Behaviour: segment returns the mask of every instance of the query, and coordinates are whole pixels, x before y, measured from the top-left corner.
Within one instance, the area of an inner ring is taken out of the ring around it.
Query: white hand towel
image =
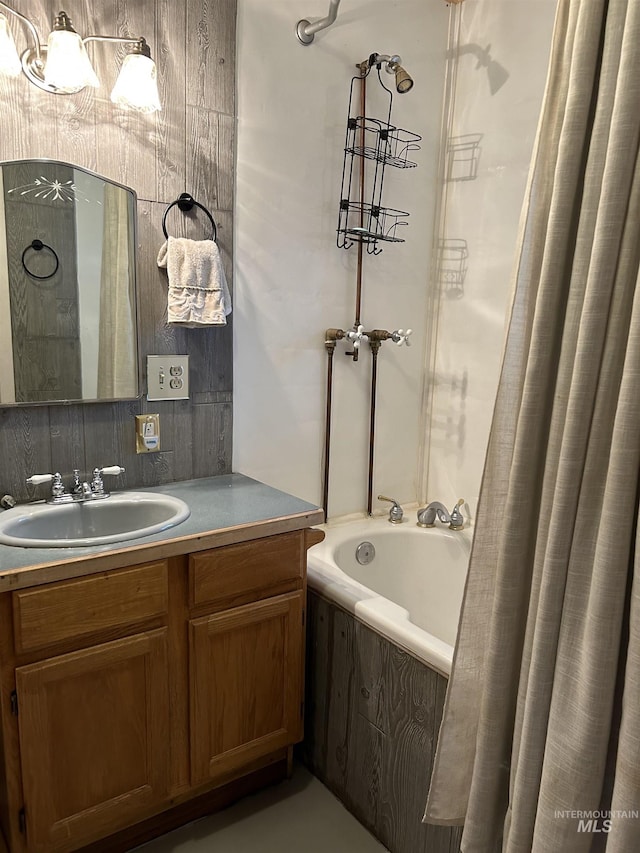
[[[184,238],[169,237],[160,249],[157,262],[159,267],[167,269],[169,283],[168,298],[168,323],[177,324],[191,328],[215,325],[226,325],[226,317],[231,313],[231,299],[218,247],[215,241],[207,240],[196,241]]]

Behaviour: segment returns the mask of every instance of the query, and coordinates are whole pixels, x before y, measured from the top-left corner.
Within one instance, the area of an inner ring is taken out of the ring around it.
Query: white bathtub
[[[390,524],[385,517],[347,522],[330,522],[322,527],[327,537],[308,551],[308,583],[313,590],[333,601],[379,633],[441,673],[449,676],[469,556],[471,539],[469,530],[454,532],[445,527],[417,528],[414,518],[397,525]],[[363,541],[373,543],[376,557],[368,565],[361,565],[355,558],[356,547]]]

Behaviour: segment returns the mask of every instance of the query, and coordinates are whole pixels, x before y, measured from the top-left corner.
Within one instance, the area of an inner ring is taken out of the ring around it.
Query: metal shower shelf
[[[408,212],[382,206],[385,173],[387,166],[402,169],[416,168],[417,164],[411,158],[412,153],[420,149],[421,135],[391,125],[391,116],[393,97],[391,90],[382,82],[381,67],[387,59],[397,74],[401,72],[401,82],[411,79],[401,67],[399,56],[389,57],[373,53],[369,58],[356,66],[361,73],[351,79],[347,118],[337,234],[337,246],[346,250],[357,244],[359,259],[364,245],[369,255],[378,255],[382,250],[378,243],[404,243],[399,227],[407,225]],[[366,115],[366,79],[375,66],[378,80],[388,99],[388,105],[385,120]],[[354,98],[354,87],[357,83],[359,91],[358,107]],[[370,161],[372,166],[365,169],[366,161]],[[397,91],[409,91],[403,87]]]
[[[348,120],[347,142],[345,152],[357,156],[361,156],[374,161],[397,168],[415,168],[418,164],[408,159],[410,152],[420,150],[421,135],[396,127],[378,119],[367,117],[359,116]]]
[[[376,243],[380,241],[397,243],[404,242],[404,238],[398,236],[397,228],[409,224],[405,221],[409,216],[408,212],[379,206],[366,203],[352,202],[346,199],[341,199],[338,233],[338,247],[347,249],[355,243],[361,243],[366,245],[370,253],[376,254],[381,250],[376,250]]]

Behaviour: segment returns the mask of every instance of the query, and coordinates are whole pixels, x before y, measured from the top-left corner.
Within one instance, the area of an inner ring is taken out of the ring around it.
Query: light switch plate
[[[189,399],[189,355],[171,355],[165,356],[147,355],[147,401],[159,400]]]

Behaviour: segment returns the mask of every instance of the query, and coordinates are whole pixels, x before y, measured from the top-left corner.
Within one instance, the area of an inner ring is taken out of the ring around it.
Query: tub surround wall
[[[438,277],[428,285],[437,168],[449,8],[442,0],[342,1],[336,22],[303,48],[293,33],[300,16],[314,21],[327,15],[327,0],[309,0],[303,9],[289,0],[240,0],[239,19],[237,253],[235,467],[313,501],[321,501],[326,359],[321,336],[325,328],[352,324],[356,253],[334,248],[348,86],[354,63],[374,51],[398,51],[416,83],[411,93],[394,99],[393,123],[424,135],[418,169],[406,175],[387,170],[384,197],[388,204],[411,212],[404,244],[386,246],[378,258],[365,257],[363,321],[389,329],[412,325],[414,346],[405,350],[384,343],[379,361],[375,489],[403,501],[441,499],[448,505],[463,496],[474,515],[498,377],[519,217],[546,74],[556,0],[468,0],[453,9],[462,19],[452,135],[481,134],[476,180],[449,181],[444,239],[466,242],[468,254],[463,296],[440,299],[435,336],[437,354],[425,373],[423,355],[429,325],[427,287],[445,289]],[[367,424],[369,393],[369,351],[365,345],[359,364],[347,363],[339,346],[335,357],[334,420],[330,490],[331,517],[364,510],[366,503]],[[420,423],[423,376],[426,399],[436,385],[427,424]],[[508,73],[504,85],[495,90],[503,72],[495,65],[487,66],[487,44],[490,58]]]
[[[462,828],[427,825],[421,822],[434,758],[436,741],[443,710],[447,680],[380,636],[325,598],[310,591],[308,598],[307,671],[304,756],[309,767],[381,841],[393,853],[458,853]]]
[[[299,18],[316,20],[327,15],[327,1],[241,0],[238,5],[238,98],[239,136],[237,169],[234,468],[317,503],[322,500],[322,466],[326,373],[325,330],[330,327],[351,328],[354,318],[357,249],[345,251],[335,246],[350,80],[357,72],[355,64],[375,52],[399,53],[416,86],[409,94],[394,97],[392,123],[423,135],[422,150],[415,153],[416,170],[386,169],[383,204],[411,212],[403,244],[387,244],[379,257],[365,255],[362,318],[368,328],[414,328],[411,348],[383,344],[379,359],[375,490],[404,501],[416,501],[417,448],[421,438],[420,411],[427,284],[449,10],[443,0],[395,0],[343,0],[336,22],[305,48],[294,35]],[[334,412],[329,514],[336,516],[366,508],[370,371],[369,347],[364,345],[357,365],[343,355],[346,347],[339,343],[334,360]],[[368,115],[382,118],[377,77],[373,72],[368,83]],[[392,87],[394,78],[382,71],[383,78]]]
[[[556,0],[466,0],[456,11],[461,16],[460,51],[457,66],[449,180],[445,185],[445,241],[464,241],[467,253],[463,291],[450,286],[454,275],[457,244],[449,242],[448,257],[440,258],[438,286],[442,288],[437,321],[437,343],[434,361],[426,377],[427,389],[434,387],[431,418],[427,426],[428,460],[427,500],[439,499],[449,504],[462,495],[475,513],[499,375],[516,250],[519,221],[547,71]],[[471,141],[470,136],[480,137],[476,150],[455,148]],[[491,61],[499,64],[487,66],[486,45]]]
[[[0,490],[23,500],[29,497],[24,481],[28,474],[59,470],[67,475],[74,466],[87,471],[98,465],[120,463],[127,471],[117,482],[118,488],[151,485],[230,472],[231,468],[232,426],[232,320],[226,328],[191,330],[166,326],[166,275],[156,267],[157,252],[164,239],[161,226],[165,206],[186,189],[213,212],[228,281],[232,281],[232,213],[234,197],[235,92],[235,36],[236,0],[199,0],[185,4],[176,0],[152,0],[144,4],[127,0],[108,0],[90,7],[76,0],[68,10],[79,33],[144,34],[157,65],[162,112],[147,117],[115,108],[108,96],[117,72],[113,45],[91,45],[102,87],[72,96],[53,96],[40,91],[23,77],[0,80],[0,108],[6,117],[0,139],[0,159],[49,158],[75,163],[132,187],[138,193],[138,283],[141,364],[146,364],[146,354],[188,353],[191,359],[191,400],[147,403],[146,398],[129,402],[0,408]],[[135,454],[134,414],[149,411],[161,414],[161,453],[139,456]],[[170,213],[169,232],[176,236],[209,237],[204,220]],[[32,0],[26,10],[45,39],[59,6],[52,2]]]

